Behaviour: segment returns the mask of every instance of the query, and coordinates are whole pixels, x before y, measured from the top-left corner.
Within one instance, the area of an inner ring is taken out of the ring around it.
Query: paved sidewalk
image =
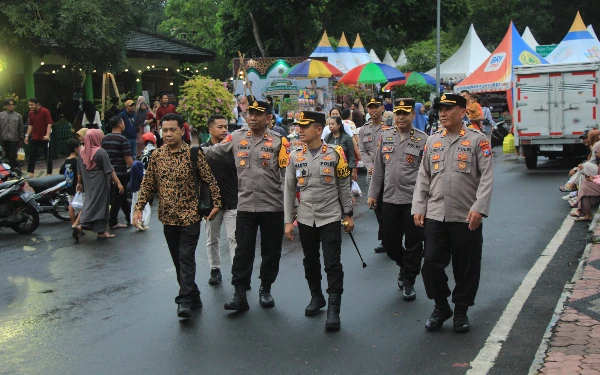
[[[600,216],[596,215],[590,227],[592,242],[587,246],[578,269],[571,283],[567,284],[565,291],[557,307],[554,318],[549,326],[547,335],[540,348],[538,359],[532,366],[530,373],[537,374],[600,374],[600,226],[596,224]]]

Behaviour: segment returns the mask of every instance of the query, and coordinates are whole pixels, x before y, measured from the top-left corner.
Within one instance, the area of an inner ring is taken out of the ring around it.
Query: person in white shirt
[[[330,110],[329,114],[329,118],[334,117],[341,117],[341,115],[340,111],[338,107],[335,107]],[[356,133],[352,130],[352,129],[349,124],[343,124],[344,130],[346,133],[352,135]],[[326,126],[323,130],[322,136],[321,137],[323,141],[327,135],[331,132],[328,126]]]

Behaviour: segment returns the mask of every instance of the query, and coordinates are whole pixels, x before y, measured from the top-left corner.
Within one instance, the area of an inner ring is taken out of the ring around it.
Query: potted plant
[[[181,93],[179,104],[177,111],[184,116],[190,125],[198,129],[200,141],[204,143],[208,138],[207,119],[214,114],[220,114],[226,117],[228,121],[234,118],[233,109],[235,105],[234,96],[227,90],[227,86],[224,83],[206,76],[197,76],[185,82],[181,89]]]

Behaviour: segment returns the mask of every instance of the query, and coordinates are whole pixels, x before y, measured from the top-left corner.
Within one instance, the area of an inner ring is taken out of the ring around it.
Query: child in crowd
[[[129,183],[129,188],[132,193],[131,216],[132,218],[134,215],[134,209],[136,205],[138,200],[141,183],[143,179],[144,173],[144,164],[139,161],[134,161],[131,168],[131,175]],[[144,208],[142,216],[142,220],[136,227],[140,230],[145,231],[149,229],[148,225],[150,221],[151,211],[150,205],[146,204]]]
[[[67,141],[67,150],[69,153],[69,157],[65,161],[60,170],[59,173],[65,176],[66,186],[69,202],[69,212],[72,224],[74,224],[76,220],[75,211],[71,204],[73,198],[76,193],[77,177],[77,161],[80,145],[80,140],[73,138]]]

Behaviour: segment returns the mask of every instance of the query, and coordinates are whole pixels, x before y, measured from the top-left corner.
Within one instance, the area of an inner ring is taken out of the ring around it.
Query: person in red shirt
[[[27,133],[24,142],[29,145],[29,161],[27,170],[30,178],[34,176],[34,170],[40,147],[47,159],[47,174],[51,176],[53,167],[51,158],[49,154],[49,145],[51,130],[53,122],[49,110],[41,106],[39,99],[34,97],[35,98],[30,98],[28,102],[30,111],[29,116]]]
[[[160,127],[161,123],[161,120],[163,116],[169,113],[176,113],[176,108],[173,104],[169,104],[169,99],[167,94],[162,94],[160,98],[160,106],[156,111],[156,116],[157,122]]]

